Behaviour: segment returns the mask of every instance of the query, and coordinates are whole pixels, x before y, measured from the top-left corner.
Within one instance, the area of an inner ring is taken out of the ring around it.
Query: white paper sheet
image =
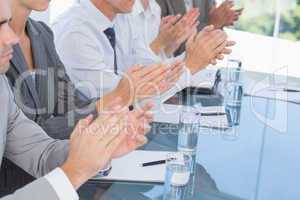
[[[92,179],[97,180],[107,180],[118,181],[139,182],[160,183],[164,183],[166,165],[164,164],[152,166],[145,167],[141,167],[142,162],[143,163],[166,159],[167,154],[171,152],[153,151],[143,151],[137,150],[121,158],[112,161],[112,170],[109,175],[110,176],[104,177],[97,177],[97,176]]]

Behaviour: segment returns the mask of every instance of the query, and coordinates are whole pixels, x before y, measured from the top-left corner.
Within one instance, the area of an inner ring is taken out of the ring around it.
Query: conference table
[[[255,200],[295,200],[300,199],[300,191],[299,187],[300,175],[300,104],[273,99],[248,95],[243,95],[241,106],[234,112],[233,121],[228,129],[203,128],[198,136],[195,173],[192,182],[177,199],[218,200],[236,200],[240,199]],[[122,200],[149,199],[163,199],[164,191],[163,184],[132,182],[123,182],[91,180],[79,189],[80,200],[95,200],[118,199]],[[148,136],[150,142],[141,149],[152,151],[177,151],[178,129],[174,128],[166,132],[175,124],[159,123],[152,123],[152,129]],[[219,93],[212,95],[191,94],[187,93],[178,95],[197,96],[196,100],[207,106],[218,106],[224,104],[223,98]],[[274,76],[262,73],[252,72],[244,72],[245,81],[244,85],[261,81]],[[300,79],[289,77],[285,80],[289,86],[300,88]],[[187,101],[183,104],[192,103]]]

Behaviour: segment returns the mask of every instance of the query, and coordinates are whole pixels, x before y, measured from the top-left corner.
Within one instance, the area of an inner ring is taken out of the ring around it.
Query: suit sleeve
[[[40,199],[47,200],[60,200],[60,199],[53,188],[50,184],[46,179],[47,178],[40,178],[33,182],[18,190],[14,193],[4,197],[0,199],[3,200],[21,200],[25,199],[36,200],[42,200]]]
[[[39,177],[43,176],[51,171],[57,167],[62,165],[66,159],[68,154],[68,141],[63,141],[55,140],[51,138],[36,124],[32,121],[25,117],[21,110],[15,104],[11,91],[9,97],[10,98],[9,105],[10,109],[8,119],[8,126],[6,144],[6,150],[4,156],[29,173],[30,174],[35,177]],[[10,92],[10,89],[7,82],[7,88]]]
[[[18,190],[11,195],[3,197],[3,200],[18,200],[25,199],[38,200],[42,199],[49,200],[78,200],[79,197],[73,186],[61,168],[57,168],[42,178],[38,179],[35,181]]]

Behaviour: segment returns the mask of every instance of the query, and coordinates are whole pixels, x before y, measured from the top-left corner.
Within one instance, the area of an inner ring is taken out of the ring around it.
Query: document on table
[[[153,166],[143,167],[140,165],[143,163],[155,161],[162,160],[166,159],[168,152],[162,151],[145,151],[137,150],[121,158],[115,159],[112,162],[112,169],[110,173],[107,177],[99,177],[95,176],[92,180],[109,180],[114,181],[137,182],[159,183],[163,183],[165,178],[166,164],[157,165]]]
[[[159,110],[155,110],[154,113],[154,122],[166,123],[177,124],[179,123],[180,116],[180,112],[185,109],[191,109],[192,107],[180,105],[164,104],[163,105]],[[204,127],[213,128],[228,128],[229,126],[227,115],[212,115],[210,116],[199,116],[200,118],[200,126]],[[197,108],[197,111],[202,114],[217,113],[225,113],[225,108],[222,106],[210,106],[208,107],[201,107]]]

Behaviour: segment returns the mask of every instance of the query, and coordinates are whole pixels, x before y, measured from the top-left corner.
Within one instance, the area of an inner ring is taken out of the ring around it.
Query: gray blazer
[[[26,118],[20,109],[16,106],[8,83],[4,75],[0,75],[0,134],[0,164],[3,157],[7,158],[22,168],[35,177],[41,177],[63,163],[66,160],[68,152],[68,141],[59,141],[52,139],[37,125],[32,121]],[[38,200],[42,199],[47,200],[59,200],[54,190],[45,178],[41,178],[36,181],[19,190],[12,194],[0,199],[7,200],[16,200],[27,199]]]
[[[89,100],[77,90],[75,90],[74,86],[66,73],[65,68],[58,55],[53,41],[54,37],[52,32],[48,26],[41,22],[37,22],[29,18],[26,28],[31,42],[34,65],[37,72],[35,81],[30,74],[23,54],[19,45],[14,46],[14,53],[10,69],[6,75],[13,89],[17,104],[28,118],[33,120],[39,124],[45,131],[48,135],[56,139],[67,139],[72,131],[77,121],[92,113],[97,114],[94,100]]]
[[[50,137],[57,139],[68,139],[76,123],[90,113],[97,114],[94,101],[88,99],[74,88],[57,53],[54,45],[52,32],[48,26],[41,22],[37,22],[29,18],[26,27],[27,32],[31,41],[34,65],[37,73],[34,81],[30,74],[23,54],[19,45],[14,46],[14,53],[10,68],[6,75],[13,90],[17,104],[28,118],[38,123]],[[6,159],[4,159],[0,176],[0,197],[12,192],[30,182],[34,180],[33,178],[17,167],[12,163]]]
[[[182,15],[186,13],[186,9],[185,5],[184,0],[156,0],[159,5],[160,5],[162,13],[162,17],[168,16],[171,15],[182,14]],[[215,0],[194,0],[194,6],[195,8],[199,8],[200,12],[200,16],[199,18],[200,24],[198,27],[198,31],[202,30],[207,24],[208,26],[209,14],[210,10],[211,10],[215,3]],[[175,54],[178,55],[182,53],[185,49],[184,45],[179,48]]]

